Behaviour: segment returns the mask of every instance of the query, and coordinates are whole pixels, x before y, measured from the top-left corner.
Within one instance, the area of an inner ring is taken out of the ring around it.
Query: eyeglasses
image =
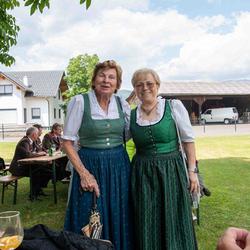
[[[141,88],[146,86],[148,88],[152,88],[157,84],[155,82],[151,82],[147,81],[148,82],[139,82],[135,83],[135,88]]]

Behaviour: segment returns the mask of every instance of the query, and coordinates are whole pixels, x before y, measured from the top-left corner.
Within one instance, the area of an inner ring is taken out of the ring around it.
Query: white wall
[[[63,124],[64,120],[64,116],[62,108],[60,106],[63,102],[61,98],[59,101],[58,97],[54,98],[55,97],[47,97],[49,98],[41,97],[26,97],[26,102],[25,106],[27,109],[27,123],[38,123],[44,126],[51,126],[55,123]],[[41,112],[41,118],[39,119],[32,119],[31,109],[33,108],[40,108]],[[56,110],[56,118],[54,118],[54,107]],[[59,118],[59,108],[61,111],[61,118]],[[49,111],[49,116],[48,114]]]
[[[47,97],[49,98],[41,97],[24,97],[25,92],[17,87],[16,85],[7,80],[0,79],[0,84],[5,85],[13,85],[13,95],[0,96],[0,109],[17,109],[16,115],[17,114],[16,120],[18,125],[24,125],[24,107],[27,111],[27,119],[26,123],[38,123],[44,126],[52,126],[56,122],[63,125],[64,119],[64,114],[62,109],[60,106],[63,102],[61,94],[59,99],[58,92],[56,97]],[[41,113],[40,119],[32,119],[32,115],[31,110],[33,108],[40,108],[40,115]],[[54,118],[54,107],[56,110],[56,118]],[[59,108],[61,111],[61,118],[59,118]],[[1,112],[1,116],[2,114],[5,112]],[[6,112],[6,116],[7,114],[9,112]],[[4,120],[8,119],[6,117]],[[48,113],[49,110],[49,115]]]
[[[61,95],[60,96],[60,100],[58,97],[58,93],[56,97],[51,97],[49,98],[50,102],[50,125],[54,124],[52,123],[56,123],[63,124],[64,122],[64,116],[63,109],[59,106],[64,103],[63,102]],[[56,109],[56,118],[54,118],[54,109]],[[59,108],[61,111],[61,118],[59,118]]]
[[[25,97],[25,104],[24,108],[28,109],[27,110],[27,123],[38,123],[44,126],[48,126],[48,103],[45,98],[41,97]],[[40,108],[40,119],[32,119],[32,108]]]
[[[24,91],[19,88],[14,84],[12,84],[9,80],[5,79],[0,79],[0,85],[12,85],[13,87],[13,94],[11,95],[0,95],[0,109],[16,109],[17,111],[17,119],[16,117],[17,124],[23,124],[23,99]],[[13,120],[13,118],[10,119]]]

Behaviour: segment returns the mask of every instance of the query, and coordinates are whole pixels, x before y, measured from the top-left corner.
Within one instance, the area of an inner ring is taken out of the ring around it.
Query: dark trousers
[[[67,171],[66,172],[66,167],[68,160],[67,156],[62,158],[58,159],[55,161],[56,167],[56,178],[57,180],[61,180],[65,178],[66,177],[70,176],[71,172]]]
[[[32,175],[32,195],[33,195],[37,196],[39,192],[40,192],[42,188],[47,187],[47,185],[49,181],[52,177],[52,170],[50,166],[42,165],[43,166],[37,165],[32,165],[30,166],[31,170],[31,173],[29,173],[29,176]]]

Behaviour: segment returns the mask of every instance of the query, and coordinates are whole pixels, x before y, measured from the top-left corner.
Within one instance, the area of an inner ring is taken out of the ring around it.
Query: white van
[[[206,123],[219,122],[223,122],[226,124],[228,124],[235,121],[235,120],[238,121],[238,117],[239,117],[237,109],[234,107],[226,107],[224,108],[220,108],[208,109],[202,114],[201,115],[201,121],[203,124]]]

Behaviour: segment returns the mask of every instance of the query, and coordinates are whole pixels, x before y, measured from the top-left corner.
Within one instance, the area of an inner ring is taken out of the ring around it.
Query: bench
[[[8,167],[10,166],[6,164],[4,169],[1,169],[0,172],[0,176],[3,175],[1,176],[7,175],[7,171],[8,172],[10,167]]]
[[[7,171],[9,170],[10,164],[5,163],[4,159],[0,157],[0,175],[7,175]]]
[[[4,196],[5,188],[9,186],[10,186],[14,187],[14,191],[13,204],[16,204],[17,189],[18,183],[18,179],[22,178],[22,176],[5,175],[4,176],[0,176],[0,183],[2,183],[2,197],[1,201],[3,205],[4,201]]]

